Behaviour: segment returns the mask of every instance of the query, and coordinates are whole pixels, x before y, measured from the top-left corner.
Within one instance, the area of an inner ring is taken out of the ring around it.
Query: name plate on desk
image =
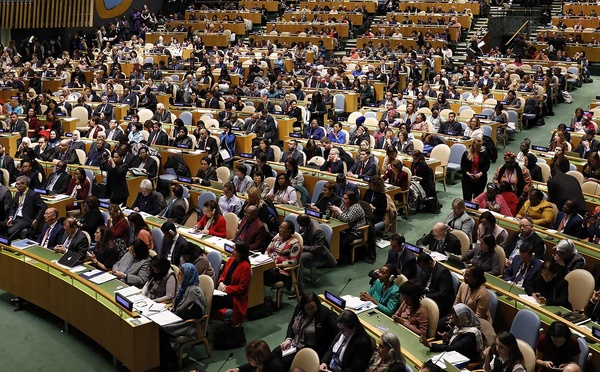
[[[322,219],[323,216],[322,213],[313,210],[309,208],[305,208],[305,213],[310,216],[317,218]]]
[[[48,191],[44,189],[42,189],[34,188],[34,191],[41,195],[48,195]]]
[[[115,295],[115,300],[118,304],[124,308],[129,311],[132,311],[133,309],[133,302],[128,299],[120,294],[121,293],[116,292]]]
[[[100,205],[101,209],[102,208],[108,209],[109,207],[109,203],[107,203],[101,202]]]
[[[532,145],[531,147],[532,149],[537,151],[546,152],[548,151],[548,147],[540,146],[536,145]]]
[[[192,183],[192,179],[188,177],[178,176],[177,179],[180,182],[188,183]]]
[[[474,117],[481,119],[486,119],[489,118],[485,115],[479,114],[475,114]]]
[[[190,145],[182,143],[178,144],[177,145],[178,148],[189,149],[190,147]]]
[[[6,237],[2,236],[0,236],[0,244],[5,244],[3,245],[11,246],[11,242],[12,243],[10,239]]]
[[[253,155],[250,153],[243,153],[243,152],[239,154],[240,157],[249,159],[253,159]]]
[[[404,242],[404,246],[405,248],[416,254],[419,254],[423,252],[423,248],[413,244]]]
[[[229,243],[225,243],[224,246],[224,250],[228,253],[233,254],[234,249],[234,245],[233,245]]]
[[[343,311],[346,307],[346,301],[338,296],[334,295],[334,294],[328,291],[325,291],[324,294],[325,298],[335,306],[341,311]]]
[[[302,138],[302,134],[300,133],[289,133],[289,137],[296,138]]]
[[[466,208],[468,208],[473,210],[477,210],[479,209],[479,205],[476,203],[469,201],[464,200],[466,201],[464,201]]]
[[[232,130],[240,131],[241,129],[241,128],[236,126],[232,126]]]

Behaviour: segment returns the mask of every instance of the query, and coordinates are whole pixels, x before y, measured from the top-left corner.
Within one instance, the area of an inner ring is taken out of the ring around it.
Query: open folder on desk
[[[161,326],[162,326],[178,322],[183,322],[183,319],[182,319],[178,316],[170,311],[162,311],[155,314],[147,316],[149,319]]]
[[[469,358],[455,351],[447,351],[438,354],[438,355],[432,357],[431,360],[434,364],[438,365],[441,369],[446,369],[446,362],[453,366],[459,368],[469,363]]]
[[[346,295],[341,297],[342,299],[346,301],[346,308],[353,310],[365,310],[375,306],[371,301],[363,301],[358,297],[350,295]]]

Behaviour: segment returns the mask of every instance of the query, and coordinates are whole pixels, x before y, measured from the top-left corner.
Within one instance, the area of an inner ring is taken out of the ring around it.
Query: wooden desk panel
[[[562,10],[563,14],[566,14],[569,10],[569,9],[573,10],[574,14],[580,13],[579,12],[579,11],[583,11],[583,12],[586,16],[590,14],[591,10],[595,10],[597,14],[600,14],[600,5],[595,4],[581,3],[577,3],[567,2],[563,4]]]
[[[217,25],[223,25],[225,30],[229,30],[235,33],[240,36],[242,36],[246,34],[245,24],[240,22],[219,22],[215,23],[214,21],[171,21],[167,22],[166,21],[166,25],[172,29],[179,25],[183,25],[187,29],[191,26],[193,31],[198,31],[202,32],[207,29],[207,25],[213,24]]]
[[[326,6],[330,9],[338,9],[341,7],[347,11],[351,11],[365,7],[368,13],[375,13],[378,5],[377,1],[365,0],[367,1],[323,1],[318,2],[312,1],[300,1],[300,8],[306,7],[311,10],[314,10],[317,4],[321,10]]]
[[[314,26],[320,32],[327,28],[336,30],[340,38],[347,38],[349,33],[349,24],[331,23],[320,23],[312,22],[292,23],[288,23],[272,22],[267,24],[267,32],[270,32],[276,29],[279,32],[289,32],[292,34],[297,34],[302,32],[306,32],[307,29],[310,29]]]
[[[441,14],[438,13],[434,14],[419,14],[399,12],[388,12],[386,15],[386,20],[389,21],[394,17],[397,23],[402,22],[407,16],[415,25],[420,20],[421,22],[426,21],[430,18],[435,22],[440,19],[444,19],[446,26],[454,16],[457,18],[457,22],[464,28],[469,29],[471,26],[472,18],[468,15]],[[389,26],[395,26],[394,24]]]
[[[354,26],[361,26],[363,23],[363,18],[364,18],[362,13],[344,12],[340,12],[336,14],[331,14],[330,12],[322,11],[312,11],[308,13],[300,11],[296,11],[292,12],[287,12],[283,15],[283,19],[289,22],[294,16],[296,20],[300,20],[305,13],[310,21],[315,16],[319,16],[325,21],[334,18],[339,21],[340,21],[346,17],[351,21]]]
[[[369,38],[363,37],[358,39],[357,40],[357,48],[362,48],[367,43],[372,42],[374,46],[378,43],[384,44],[389,43],[392,48],[395,48],[395,46],[401,44],[405,47],[409,47],[410,46],[417,50],[418,47],[416,39],[404,38],[383,38],[379,37],[375,38]],[[432,40],[427,40],[434,48],[441,47],[446,44],[446,40],[437,39]]]
[[[264,41],[269,40],[274,43],[287,43],[288,47],[293,43],[304,42],[302,43],[306,44],[311,41],[314,45],[318,45],[318,41],[323,41],[325,48],[329,51],[334,50],[334,39],[329,37],[323,36],[307,36],[299,37],[301,36],[283,35],[252,35],[249,37],[255,41]]]
[[[463,13],[468,9],[472,14],[476,15],[480,15],[480,8],[478,2],[453,3],[445,2],[416,2],[408,0],[402,0],[398,5],[398,11],[405,11],[407,7],[415,7],[422,11],[426,11],[427,8],[435,7],[438,12],[440,7],[444,13],[448,13],[452,12],[451,10],[461,13]]]
[[[227,15],[231,21],[232,20],[239,15],[241,15],[243,19],[251,21],[256,24],[261,23],[262,16],[260,11],[246,11],[224,10],[196,10],[194,11],[186,10],[185,15],[185,19],[188,20],[190,19],[190,14],[194,12],[198,20],[200,19],[201,15],[205,15],[208,19],[212,20],[212,18],[215,14],[220,21],[224,20]]]

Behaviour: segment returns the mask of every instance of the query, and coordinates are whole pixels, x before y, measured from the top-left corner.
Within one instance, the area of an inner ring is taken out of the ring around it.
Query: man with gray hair
[[[43,220],[44,213],[47,208],[46,205],[38,193],[29,188],[30,180],[28,176],[18,176],[15,184],[17,191],[14,197],[14,202],[7,222],[0,222],[0,233],[11,238],[17,233],[30,227],[34,229],[38,226],[39,222]]]
[[[559,241],[553,249],[553,254],[552,259],[558,266],[563,276],[567,275],[570,272],[577,269],[585,269],[585,260],[581,254],[577,250],[574,245],[573,241],[569,239],[564,239]]]
[[[156,107],[157,107],[156,111],[151,119],[152,120],[162,124],[163,123],[171,123],[171,113],[167,110],[165,108],[164,104],[160,103],[158,103]]]
[[[160,213],[166,206],[163,196],[159,193],[154,191],[152,182],[147,179],[143,179],[140,184],[140,191],[137,196],[131,208],[137,212],[144,212],[152,215],[156,215]]]

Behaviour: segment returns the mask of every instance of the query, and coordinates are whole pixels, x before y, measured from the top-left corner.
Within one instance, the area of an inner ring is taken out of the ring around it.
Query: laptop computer
[[[67,252],[62,256],[58,262],[60,264],[64,266],[71,267],[71,268],[77,265],[82,257],[81,255],[73,251],[69,250],[67,250]]]

